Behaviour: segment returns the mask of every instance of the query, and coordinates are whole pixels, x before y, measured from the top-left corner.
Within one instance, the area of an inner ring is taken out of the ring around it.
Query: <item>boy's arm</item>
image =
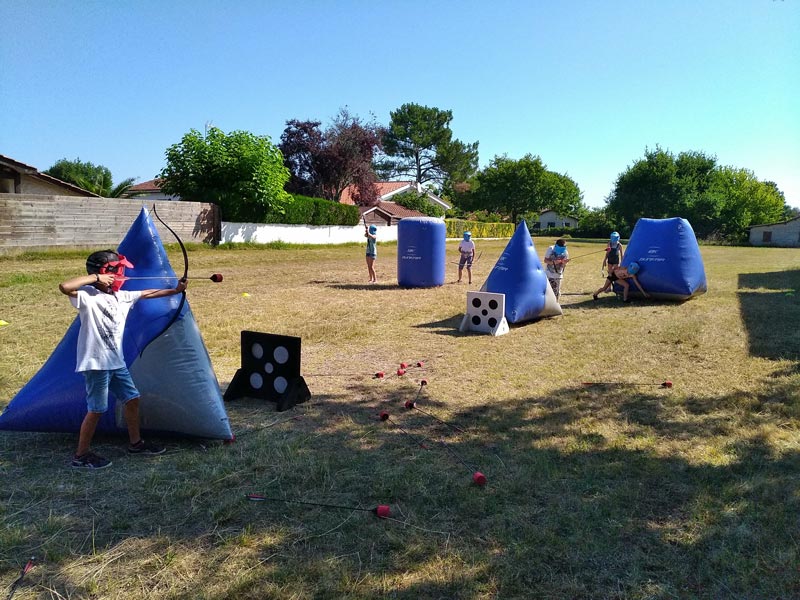
[[[650,296],[647,292],[646,293],[635,275],[632,275],[631,278],[632,279],[639,290],[644,296],[645,298],[649,298]]]
[[[76,297],[78,289],[84,286],[93,284],[98,282],[109,286],[113,284],[114,279],[114,275],[110,274],[89,274],[72,278],[59,284],[59,289],[62,293],[71,297]]]
[[[179,280],[175,288],[155,289],[142,290],[141,299],[151,299],[170,296],[184,292],[187,287],[187,282],[183,280]]]

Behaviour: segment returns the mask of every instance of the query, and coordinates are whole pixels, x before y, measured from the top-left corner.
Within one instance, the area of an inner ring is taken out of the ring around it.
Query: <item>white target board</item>
[[[490,334],[494,336],[498,336],[509,332],[509,327],[505,315],[505,294],[479,291],[468,291],[467,296],[467,308],[459,329],[460,332],[473,331]]]

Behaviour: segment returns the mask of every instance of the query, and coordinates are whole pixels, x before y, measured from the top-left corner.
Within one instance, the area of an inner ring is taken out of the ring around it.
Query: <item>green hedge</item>
[[[297,195],[292,195],[292,201],[286,205],[284,214],[269,214],[265,222],[269,223],[290,224],[319,225],[327,226],[334,225],[352,226],[358,224],[361,219],[359,208],[353,205],[345,205],[320,198],[314,198]]]
[[[514,232],[514,224],[510,223],[488,223],[473,221],[469,221],[458,219],[446,219],[446,235],[450,238],[461,238],[464,231],[470,231],[473,238],[510,238]]]

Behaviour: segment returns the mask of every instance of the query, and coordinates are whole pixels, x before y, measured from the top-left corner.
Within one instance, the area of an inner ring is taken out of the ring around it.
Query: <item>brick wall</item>
[[[0,194],[0,253],[67,246],[92,248],[105,247],[115,248],[122,240],[144,206],[151,210],[154,203],[150,201],[144,203],[138,200],[23,194]],[[218,208],[213,204],[177,201],[155,202],[160,217],[172,227],[184,242],[198,242],[214,244],[219,241],[221,222]],[[164,244],[174,242],[174,238],[158,221],[153,219]]]

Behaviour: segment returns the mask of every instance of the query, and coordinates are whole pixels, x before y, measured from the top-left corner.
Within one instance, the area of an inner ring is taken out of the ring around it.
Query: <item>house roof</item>
[[[412,187],[414,182],[406,181],[381,181],[374,184],[377,190],[379,199],[384,199],[386,196],[401,192]],[[354,205],[355,186],[350,185],[343,191],[340,199],[340,203]]]
[[[361,215],[374,211],[379,211],[384,213],[399,220],[400,219],[408,217],[426,217],[427,215],[418,211],[406,208],[393,202],[381,201],[377,205],[369,207],[360,207]]]
[[[757,227],[765,227],[786,224],[796,220],[800,219],[800,215],[792,218],[783,221],[771,223],[754,225],[749,226],[748,229],[751,229]]]
[[[0,154],[0,166],[19,173],[48,183],[54,185],[65,188],[85,196],[96,197],[100,197],[99,195],[67,182],[61,180],[47,174],[39,172],[37,168],[15,160]]]
[[[381,201],[386,201],[396,194],[411,190],[417,190],[417,184],[413,181],[379,181],[374,184],[377,190],[378,196]],[[343,191],[340,199],[340,203],[354,205],[355,186],[350,185]],[[453,207],[437,196],[429,192],[425,192],[432,202],[441,205],[446,211]]]
[[[129,188],[128,193],[147,193],[160,192],[162,179],[160,178],[145,181],[134,185]]]

